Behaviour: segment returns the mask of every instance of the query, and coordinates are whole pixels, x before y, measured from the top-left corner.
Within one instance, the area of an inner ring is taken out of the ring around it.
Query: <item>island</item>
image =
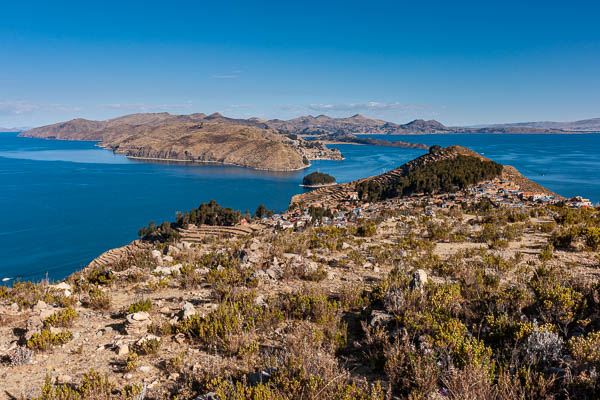
[[[316,188],[328,186],[336,184],[336,181],[334,177],[325,173],[318,172],[314,172],[305,176],[301,185],[299,186],[311,188]]]

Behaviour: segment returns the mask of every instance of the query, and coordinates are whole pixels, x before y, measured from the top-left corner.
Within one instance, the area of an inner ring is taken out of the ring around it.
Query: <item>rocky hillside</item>
[[[600,210],[522,203],[520,207],[479,208],[475,193],[465,199],[473,207],[449,206],[432,195],[409,201],[389,201],[365,205],[357,215],[354,206],[334,209],[339,226],[322,225],[317,215],[288,213],[258,220],[250,226],[188,228],[169,243],[139,241],[105,253],[87,267],[59,284],[19,282],[11,287],[0,286],[0,399],[197,400],[330,400],[446,399],[450,400],[577,399],[585,400],[600,398],[597,370],[600,360],[600,309],[599,286]],[[303,225],[302,229],[281,229],[281,219]],[[477,157],[457,148],[446,151]]]
[[[20,134],[23,136],[65,140],[83,140],[100,141],[100,146],[132,158],[197,162],[212,162],[268,170],[287,171],[305,168],[310,165],[310,160],[321,159],[341,160],[342,156],[338,150],[328,148],[320,142],[310,142],[300,138],[291,138],[280,134],[276,131],[261,127],[259,123],[242,123],[216,115],[193,114],[184,116],[176,116],[165,113],[158,114],[135,114],[105,121],[92,121],[79,119],[34,129]]]
[[[218,113],[207,115],[203,113],[198,113],[183,115],[173,115],[165,112],[163,113],[147,113],[131,114],[103,121],[88,120],[81,118],[31,129],[20,134],[20,136],[63,140],[80,140],[101,141],[106,139],[107,135],[112,135],[117,130],[124,130],[130,127],[143,126],[149,128],[161,126],[178,124],[207,122],[248,126],[266,129],[267,125],[256,121],[227,118]]]
[[[419,133],[451,133],[455,129],[446,127],[437,121],[433,121],[416,120],[403,125],[365,117],[358,114],[351,117],[345,118],[332,118],[324,115],[320,115],[316,117],[310,116],[304,116],[286,121],[278,120],[273,120],[267,121],[268,125],[285,133],[289,133],[307,135],[320,135],[335,134],[341,132],[355,134],[396,134]]]
[[[390,141],[368,137],[359,136],[349,133],[338,132],[333,134],[327,134],[316,137],[315,139],[328,143],[347,143],[363,145],[395,147],[408,148],[429,149],[428,145],[421,143],[414,143],[403,141]]]
[[[459,158],[467,159],[471,158],[479,160],[485,164],[490,163],[496,164],[472,150],[459,146],[449,146],[423,155],[395,169],[379,175],[366,178],[325,188],[294,196],[291,201],[290,208],[298,204],[309,204],[316,201],[323,202],[333,201],[349,197],[351,192],[366,192],[370,188],[381,188],[382,192],[387,188],[394,188],[412,177],[423,173],[438,164]],[[522,190],[542,193],[560,198],[562,197],[528,179],[518,172],[513,166],[500,166],[498,177],[518,183]]]

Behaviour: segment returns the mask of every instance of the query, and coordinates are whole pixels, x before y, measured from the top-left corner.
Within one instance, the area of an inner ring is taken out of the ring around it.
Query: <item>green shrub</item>
[[[41,351],[45,351],[56,345],[60,345],[64,344],[68,342],[73,338],[73,334],[69,331],[64,331],[57,333],[53,333],[49,330],[45,329],[38,333],[33,334],[30,340],[27,341],[27,347],[32,348],[30,349]]]
[[[56,312],[49,317],[44,320],[43,324],[45,328],[54,327],[67,327],[71,326],[74,319],[78,317],[78,313],[71,307]]]
[[[139,364],[139,357],[137,353],[133,351],[128,353],[128,355],[127,359],[125,363],[125,370],[130,372],[135,370],[138,368]]]
[[[110,271],[100,268],[94,268],[88,272],[86,276],[87,280],[90,284],[97,285],[107,285],[111,283],[114,277],[114,276]]]
[[[586,241],[586,245],[593,250],[597,250],[600,246],[600,228],[594,227],[588,227],[583,230],[583,235]]]
[[[133,399],[135,395],[141,392],[138,387],[135,391],[131,387],[117,394],[115,392],[115,385],[109,381],[107,374],[103,375],[91,369],[89,372],[85,373],[80,383],[76,385],[67,385],[53,386],[49,375],[46,375],[45,382],[41,390],[41,396],[35,400],[73,400],[96,399],[113,400],[122,399]]]
[[[590,333],[586,336],[576,336],[571,338],[568,343],[570,349],[573,356],[579,363],[584,364],[600,365],[600,331]]]
[[[147,338],[136,344],[134,349],[136,353],[144,355],[156,355],[160,347],[161,343],[160,338]]]
[[[375,235],[377,230],[375,225],[370,223],[358,226],[356,230],[356,235],[362,237],[370,237]]]
[[[148,300],[141,300],[137,302],[130,305],[128,309],[128,313],[130,314],[143,311],[147,312],[151,310],[152,306],[152,304],[151,300],[147,299]]]
[[[100,288],[92,287],[89,293],[89,307],[93,309],[100,310],[105,310],[109,309],[110,305],[110,298],[108,294],[103,291]]]

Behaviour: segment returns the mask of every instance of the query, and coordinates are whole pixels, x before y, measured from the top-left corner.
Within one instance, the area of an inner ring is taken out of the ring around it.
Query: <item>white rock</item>
[[[194,315],[196,315],[196,311],[192,303],[185,301],[183,307],[183,319],[187,319]]]
[[[162,253],[158,250],[152,250],[151,253],[152,258],[158,262],[159,264],[163,262]]]
[[[150,317],[149,313],[144,311],[140,311],[132,314],[129,314],[128,317],[131,316],[131,319],[134,321],[144,321],[149,319]]]
[[[57,385],[70,384],[72,381],[73,380],[71,376],[62,374],[64,375],[59,375],[56,380],[56,383]]]
[[[149,366],[140,366],[138,369],[140,372],[147,373],[151,371],[151,367]]]
[[[163,257],[163,261],[167,262],[171,262],[170,263],[174,261],[173,257],[169,255],[167,255]]]
[[[34,307],[33,306],[33,311],[35,312],[39,312],[48,308],[49,307],[44,301],[40,300],[38,300],[38,301]]]
[[[57,290],[62,291],[65,297],[70,297],[72,293],[72,286],[66,282],[62,282],[52,286],[53,288]]]
[[[126,344],[122,344],[117,347],[117,351],[116,351],[118,356],[123,356],[129,354],[129,346]]]
[[[159,274],[166,275],[170,275],[174,273],[174,272],[178,272],[179,273],[182,267],[182,264],[178,264],[168,267],[157,266],[154,270],[153,272]]]
[[[177,247],[170,245],[169,245],[167,249],[167,253],[170,255],[176,255],[180,253],[180,249]]]

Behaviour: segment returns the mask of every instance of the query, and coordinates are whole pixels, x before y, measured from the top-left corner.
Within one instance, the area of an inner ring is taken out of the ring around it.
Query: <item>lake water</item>
[[[298,186],[305,174],[318,170],[335,176],[340,183],[385,172],[424,153],[424,150],[369,146],[335,145],[346,156],[346,161],[314,161],[311,167],[303,171],[284,173],[257,171],[245,168],[210,165],[170,165],[132,161],[122,156],[96,147],[90,142],[51,141],[18,137],[12,133],[0,133],[0,277],[17,277],[24,279],[38,280],[47,274],[53,279],[60,279],[85,265],[105,250],[123,245],[137,238],[137,229],[151,221],[174,220],[176,211],[182,211],[197,207],[200,203],[214,199],[222,205],[253,212],[260,203],[274,210],[285,210],[292,196],[305,190]],[[471,148],[500,163],[513,165],[530,178],[565,196],[580,195],[600,202],[600,135],[431,135],[387,136],[388,140],[401,140],[444,145],[459,144]]]

